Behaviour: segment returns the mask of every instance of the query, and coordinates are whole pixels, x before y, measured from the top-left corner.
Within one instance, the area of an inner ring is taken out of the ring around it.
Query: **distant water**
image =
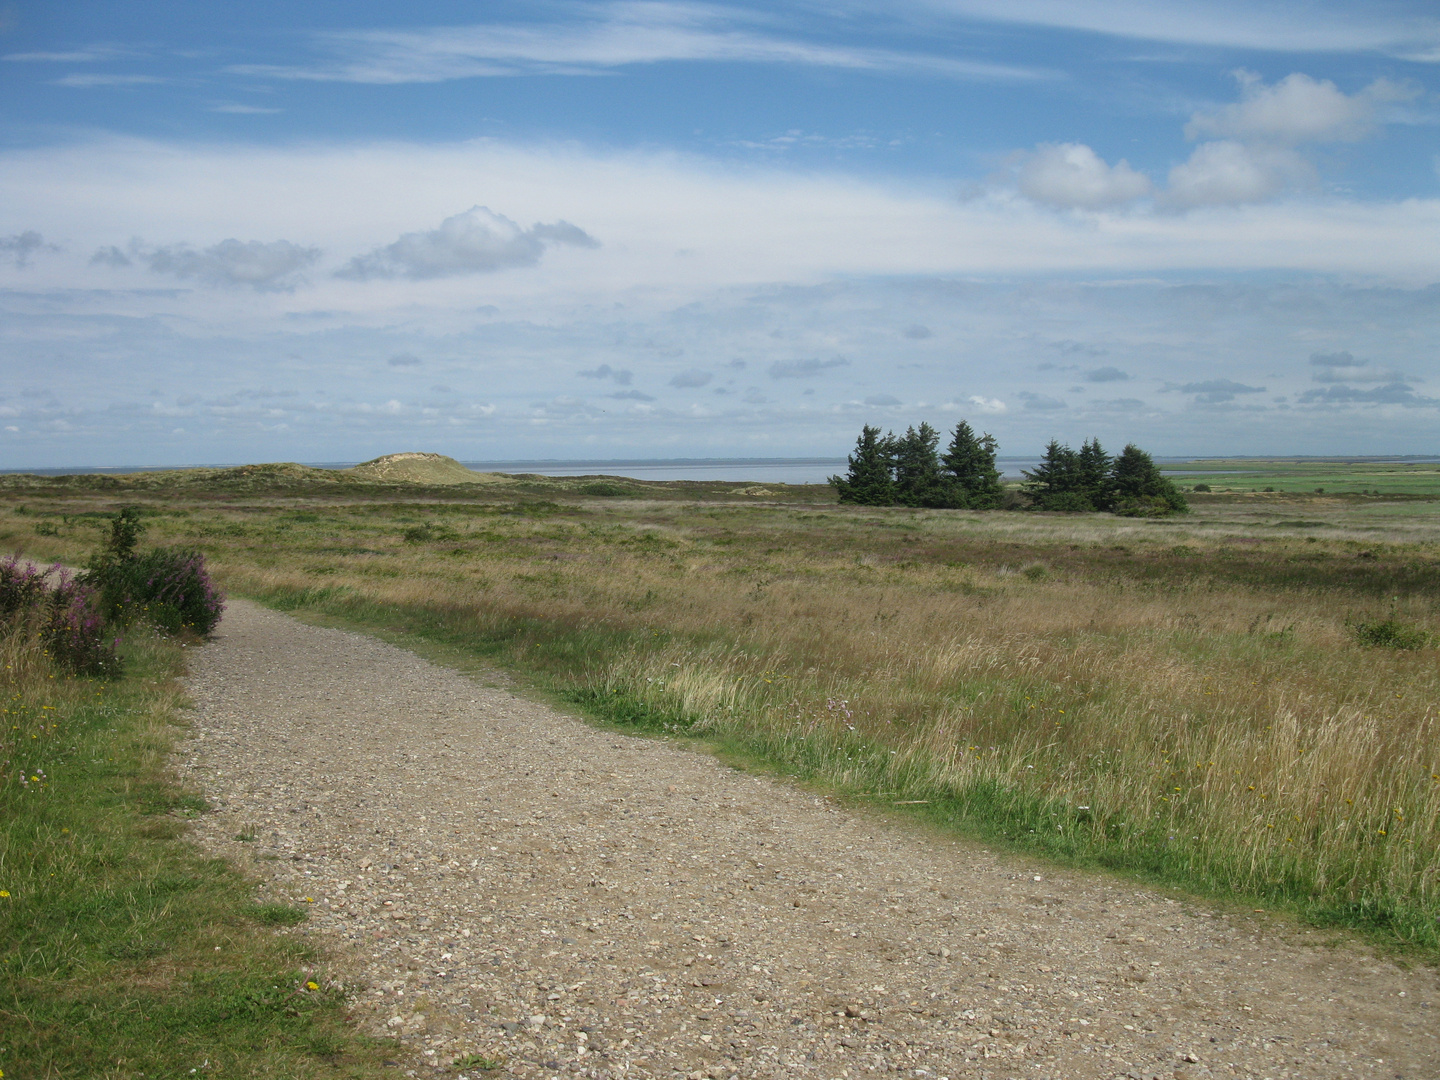
[[[829,476],[847,471],[846,458],[768,458],[696,459],[537,460],[523,461],[464,461],[466,466],[477,471],[536,474],[549,476],[606,475],[651,481],[697,480],[759,482],[777,484],[824,484]]]
[[[830,476],[847,472],[847,458],[801,457],[795,458],[687,458],[665,459],[559,459],[468,461],[462,463],[475,471],[540,474],[549,476],[610,475],[650,481],[697,480],[783,484],[823,484]],[[111,475],[201,467],[234,467],[230,465],[204,466],[83,466],[63,468],[0,468],[0,473],[30,473],[42,475],[104,474]],[[1033,470],[1039,462],[1039,457],[1001,457],[996,460],[1006,480],[1020,480],[1022,470]],[[1156,462],[1167,471],[1183,475],[1186,471],[1177,467],[1199,459],[1191,457],[1155,457]],[[312,467],[335,469],[349,468],[359,462],[309,462]],[[1374,460],[1419,462],[1437,459],[1404,456]],[[1239,474],[1252,470],[1232,469],[1223,471]]]

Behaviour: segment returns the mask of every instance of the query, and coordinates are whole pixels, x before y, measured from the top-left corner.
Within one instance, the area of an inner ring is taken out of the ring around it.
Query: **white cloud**
[[[1287,145],[1360,140],[1373,133],[1380,105],[1411,100],[1420,94],[1420,89],[1380,78],[1352,96],[1345,94],[1330,80],[1318,80],[1302,73],[1292,73],[1273,85],[1265,85],[1254,73],[1236,72],[1242,88],[1241,100],[1210,112],[1195,113],[1185,130],[1188,137],[1214,136]]]
[[[295,79],[388,84],[539,74],[596,75],[629,65],[682,61],[718,61],[789,64],[874,71],[920,71],[953,78],[995,80],[1050,78],[1049,72],[986,61],[823,44],[767,33],[764,17],[732,7],[665,0],[631,0],[615,3],[571,6],[572,18],[556,23],[502,23],[403,30],[330,32],[315,35],[314,42],[330,59],[307,65],[238,65],[229,69],[234,73]]]
[[[1075,143],[1041,144],[1022,157],[1017,174],[1019,190],[1033,201],[1064,207],[1099,209],[1129,203],[1150,193],[1152,184],[1147,176],[1134,170],[1123,159],[1113,166],[1106,164],[1089,146]]]
[[[1226,140],[1199,144],[1187,161],[1170,169],[1164,202],[1182,208],[1205,206],[1229,206],[1262,202],[1276,195],[1293,182],[1313,178],[1313,167],[1293,151],[1283,147],[1250,146]]]
[[[1008,411],[1006,403],[998,398],[987,398],[977,395],[972,395],[968,401],[982,412],[988,414],[1003,414]]]
[[[286,237],[294,245],[350,255],[411,232],[417,220],[437,222],[481,197],[521,221],[554,221],[562,214],[607,242],[599,251],[557,248],[544,255],[545,273],[490,274],[479,291],[475,277],[394,276],[361,289],[317,261],[312,285],[301,297],[275,298],[274,317],[318,327],[388,324],[423,317],[438,326],[467,328],[483,320],[533,318],[545,322],[578,304],[684,305],[718,288],[767,284],[810,286],[862,275],[1297,271],[1374,275],[1391,282],[1435,282],[1440,248],[1440,198],[1365,203],[1347,200],[1208,205],[1184,214],[1061,215],[1005,191],[962,202],[944,191],[834,173],[720,165],[683,155],[510,145],[490,140],[448,144],[386,143],[294,146],[192,145],[110,139],[0,150],[7,218],[86,253],[117,245],[123,256],[130,235]],[[116,279],[105,266],[85,267],[83,255],[33,260],[26,287],[113,289]],[[210,290],[186,303],[187,318],[251,331],[257,316],[247,290]],[[949,344],[958,333],[917,308],[888,314],[890,334],[919,319]],[[564,368],[636,367],[634,353],[605,352],[572,357]],[[859,356],[862,345],[836,345],[817,338],[795,346],[794,356]],[[775,354],[739,352],[762,374]],[[705,361],[711,370],[737,353]],[[1103,361],[1132,369],[1115,354]]]
[[[235,103],[226,103],[213,106],[210,111],[220,113],[238,115],[268,115],[282,113],[282,109],[274,107],[267,107]]]
[[[600,244],[576,226],[564,221],[522,229],[515,221],[477,205],[465,212],[446,218],[436,230],[406,233],[393,243],[351,260],[335,276],[356,280],[399,277],[421,280],[495,271],[537,265],[550,243],[595,249]]]

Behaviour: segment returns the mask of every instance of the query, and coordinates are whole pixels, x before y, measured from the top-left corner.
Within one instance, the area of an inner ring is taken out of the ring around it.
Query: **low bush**
[[[92,557],[82,581],[97,590],[101,614],[122,626],[143,620],[172,635],[186,629],[202,635],[210,633],[219,622],[224,609],[224,598],[209,576],[202,553],[186,548],[156,548],[139,555],[135,550],[144,527],[136,510],[127,507],[114,516],[105,548]]]
[[[105,616],[125,625],[141,619],[172,635],[186,629],[202,635],[211,632],[219,622],[224,608],[223,596],[211,580],[202,553],[180,548],[156,548],[130,560],[111,564],[96,575]]]
[[[1379,647],[1406,650],[1422,649],[1431,643],[1432,635],[1424,629],[1407,625],[1392,617],[1378,622],[1358,623],[1354,625],[1353,632],[1361,645],[1369,647]]]

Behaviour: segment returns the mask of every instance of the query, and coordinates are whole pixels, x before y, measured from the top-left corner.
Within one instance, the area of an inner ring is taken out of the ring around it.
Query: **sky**
[[[1431,0],[1085,0],[839,0],[783,3],[625,2],[461,3],[0,0],[0,468],[358,460],[401,450],[439,451],[466,460],[844,455],[864,423],[898,431],[924,420],[945,431],[962,419],[997,436],[1002,454],[1035,455],[1051,439],[1140,445],[1159,455],[1438,453],[1440,420],[1440,11]]]

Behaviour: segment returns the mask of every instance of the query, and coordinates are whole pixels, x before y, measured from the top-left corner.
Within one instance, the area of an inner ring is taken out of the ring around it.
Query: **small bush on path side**
[[[145,526],[134,508],[124,508],[113,518],[105,547],[91,558],[83,579],[98,588],[101,610],[105,617],[124,626],[141,619],[172,635],[187,630],[203,636],[212,632],[219,622],[224,609],[224,598],[209,576],[203,553],[185,548],[155,548],[140,554],[136,550]]]

